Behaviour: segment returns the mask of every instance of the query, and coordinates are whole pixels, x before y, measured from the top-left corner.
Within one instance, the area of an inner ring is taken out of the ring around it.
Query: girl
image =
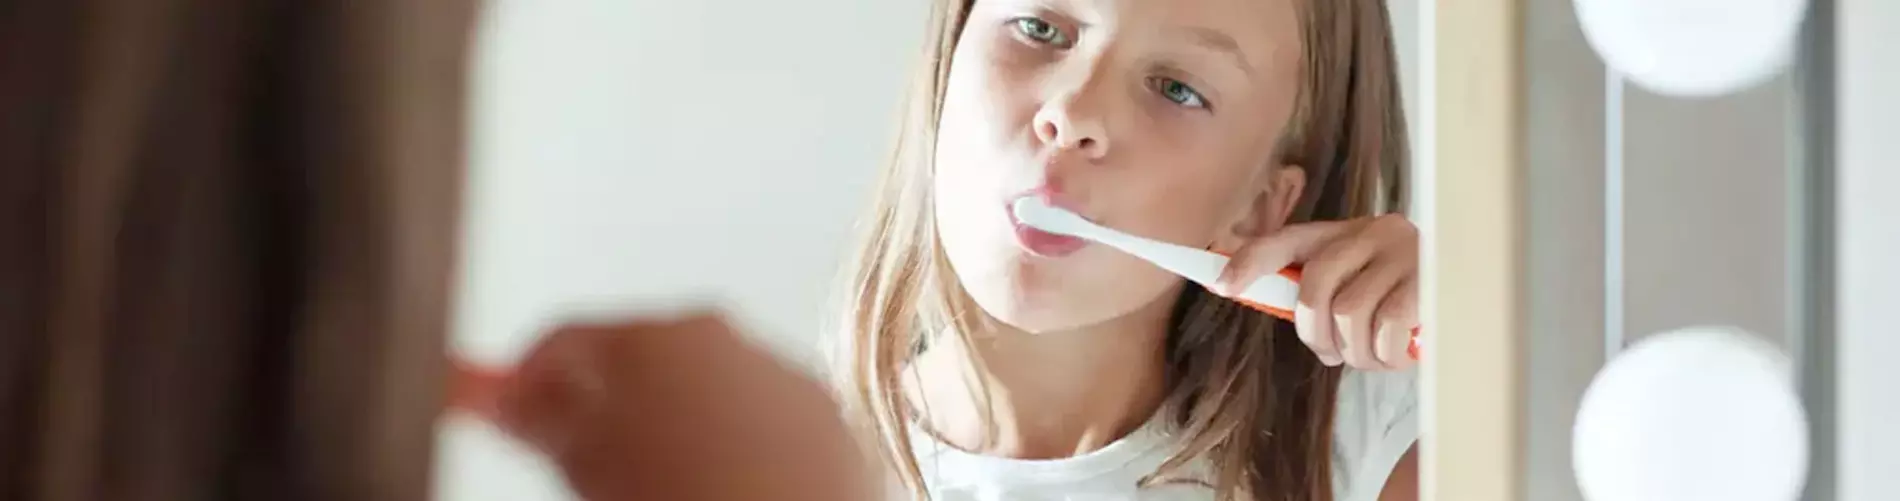
[[[1334,500],[1415,499],[1415,391],[1405,347],[1416,320],[1417,232],[1401,216],[1379,214],[1402,206],[1407,150],[1384,0],[941,0],[934,6],[925,62],[846,293],[842,399],[911,496],[944,499]],[[1298,262],[1306,268],[1296,323],[1278,321],[1106,247],[1025,228],[1007,212],[1013,200],[1033,195],[1123,231],[1236,255],[1222,289],[1237,290],[1256,277]]]

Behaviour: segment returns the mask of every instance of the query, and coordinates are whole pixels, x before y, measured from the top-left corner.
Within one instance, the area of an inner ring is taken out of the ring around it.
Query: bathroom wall
[[[1794,346],[1788,327],[1789,245],[1795,235],[1790,216],[1796,197],[1790,191],[1796,142],[1794,79],[1785,76],[1734,94],[1702,100],[1659,96],[1629,85],[1623,106],[1625,245],[1625,329],[1632,341],[1646,334],[1698,324],[1736,325],[1776,341],[1786,349]]]
[[[477,361],[510,362],[546,325],[563,317],[605,311],[652,311],[699,303],[726,304],[759,340],[796,364],[815,364],[820,312],[858,211],[887,149],[895,109],[921,35],[924,2],[861,0],[740,0],[716,2],[641,0],[496,0],[488,3],[476,41],[466,233],[454,348]],[[445,422],[439,444],[436,497],[445,501],[570,499],[545,465],[480,424],[458,416]]]
[[[1839,463],[1838,499],[1842,501],[1871,501],[1893,499],[1900,490],[1900,461],[1894,453],[1900,447],[1900,392],[1894,383],[1900,380],[1900,364],[1893,363],[1893,355],[1900,352],[1900,329],[1895,326],[1893,310],[1900,307],[1900,229],[1900,198],[1893,193],[1900,181],[1900,103],[1900,59],[1893,54],[1900,42],[1900,4],[1889,0],[1839,0],[1836,15],[1838,80],[1834,88],[1838,100],[1836,206],[1838,240],[1834,255],[1838,269],[1836,321],[1839,333],[1835,347],[1838,407],[1834,423],[1838,435]]]

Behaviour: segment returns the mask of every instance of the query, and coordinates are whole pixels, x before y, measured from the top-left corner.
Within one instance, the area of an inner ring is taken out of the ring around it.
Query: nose
[[[1083,87],[1076,92],[1068,92],[1047,101],[1034,117],[1034,126],[1037,137],[1042,143],[1065,153],[1074,151],[1091,160],[1099,160],[1107,154],[1109,145],[1103,111],[1097,106],[1088,105],[1090,100],[1085,99],[1087,87]]]

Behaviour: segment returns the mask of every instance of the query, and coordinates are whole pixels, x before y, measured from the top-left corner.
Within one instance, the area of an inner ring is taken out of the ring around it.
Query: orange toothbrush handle
[[[1295,315],[1293,311],[1238,298],[1229,298],[1235,302],[1290,322],[1294,320]],[[1406,353],[1414,360],[1419,360],[1421,351],[1420,328],[1415,326],[1411,330],[1411,334]],[[1301,282],[1302,276],[1301,269],[1297,264],[1280,270],[1279,275],[1297,283]]]
[[[449,357],[450,366],[449,397],[447,405],[450,410],[469,412],[481,417],[492,420],[498,416],[497,401],[508,379],[513,375],[507,370],[480,366],[452,353]]]

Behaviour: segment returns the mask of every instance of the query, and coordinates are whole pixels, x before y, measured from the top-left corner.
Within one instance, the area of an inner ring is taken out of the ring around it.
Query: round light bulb
[[[1584,498],[1596,501],[1675,501],[1701,499],[1732,501],[1792,501],[1798,498],[1804,485],[1808,461],[1808,433],[1806,417],[1795,389],[1790,360],[1777,348],[1748,333],[1728,327],[1697,327],[1648,336],[1614,358],[1598,373],[1583,396],[1573,430],[1573,464]]]
[[[1761,83],[1788,66],[1807,5],[1807,0],[1574,0],[1574,8],[1585,37],[1607,65],[1635,85],[1660,94],[1695,97],[1720,95]]]

